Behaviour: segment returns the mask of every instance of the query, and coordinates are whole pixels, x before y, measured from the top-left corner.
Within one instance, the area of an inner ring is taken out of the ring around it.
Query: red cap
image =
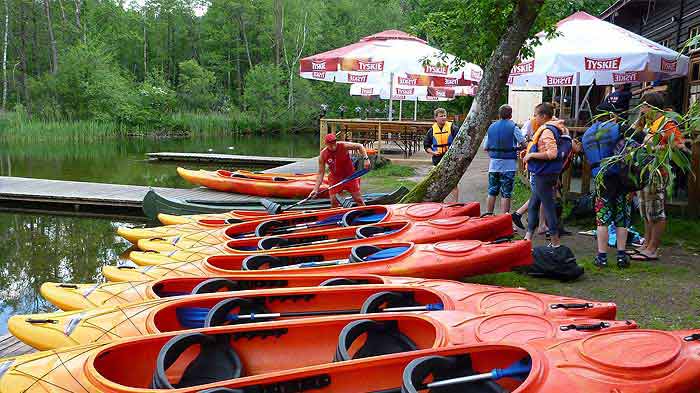
[[[327,134],[325,137],[325,142],[326,144],[335,143],[337,140],[335,134],[330,133],[332,134]]]

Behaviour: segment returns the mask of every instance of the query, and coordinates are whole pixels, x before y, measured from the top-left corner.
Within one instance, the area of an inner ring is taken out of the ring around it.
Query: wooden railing
[[[325,119],[320,119],[320,147],[324,147],[324,138],[329,133],[334,133],[339,140],[349,141],[363,144],[368,147],[373,147],[380,151],[383,143],[392,143],[401,149],[406,158],[423,149],[422,145],[426,132],[432,125],[432,121],[392,121],[376,119]]]

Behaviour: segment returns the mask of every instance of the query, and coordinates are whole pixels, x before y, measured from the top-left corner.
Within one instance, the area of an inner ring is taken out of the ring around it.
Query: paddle
[[[297,206],[305,203],[311,199],[309,196],[296,203],[286,207],[284,207],[279,204],[266,199],[260,199],[260,203],[264,206],[270,214],[278,214],[284,211],[289,210]],[[322,194],[347,183],[364,175],[369,172],[369,169],[362,169],[355,172],[343,180],[319,192],[316,196]]]
[[[464,383],[484,380],[489,379],[493,379],[495,380],[507,377],[517,377],[529,374],[531,366],[529,357],[518,361],[503,369],[495,368],[491,372],[467,376],[449,379],[429,383],[425,386],[431,389],[433,388]]]
[[[349,310],[326,310],[278,313],[261,313],[239,314],[229,314],[225,316],[228,321],[245,320],[253,321],[257,319],[296,317],[307,317],[333,315],[356,314],[361,313],[362,309],[351,309]],[[188,307],[175,310],[179,321],[185,328],[202,328],[210,309],[201,307]],[[394,307],[389,307],[382,310],[382,312],[401,312],[424,311],[440,311],[444,310],[444,305],[440,303],[433,303],[420,306]]]
[[[279,270],[298,269],[314,267],[331,266],[354,263],[356,262],[350,259],[343,259],[339,260],[334,260],[314,262],[307,262],[291,265],[275,267],[266,270]],[[365,257],[362,261],[365,262],[373,261],[391,258],[400,255],[409,249],[406,247],[392,247],[374,253]]]

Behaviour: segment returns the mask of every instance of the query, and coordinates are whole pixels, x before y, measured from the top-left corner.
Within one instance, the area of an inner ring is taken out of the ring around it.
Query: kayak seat
[[[393,247],[385,249],[378,248],[380,247],[368,245],[359,246],[353,247],[349,258],[350,262],[363,262],[381,260],[395,257],[402,254],[410,248],[405,246],[399,247]]]
[[[269,311],[262,302],[257,302],[251,299],[239,298],[229,298],[221,301],[211,308],[206,316],[204,323],[204,327],[209,327],[245,323],[262,322],[274,319],[275,318],[259,318],[239,319],[237,315],[249,315],[269,313]],[[237,310],[237,314],[232,314],[233,310]]]
[[[366,280],[358,279],[352,279],[341,277],[334,277],[336,278],[331,278],[322,282],[317,286],[328,286],[349,285],[365,285],[370,283]]]
[[[426,391],[423,383],[427,378],[432,375],[432,380],[437,381],[478,374],[480,374],[473,369],[470,355],[462,355],[453,357],[431,356],[415,359],[408,364],[404,370],[401,393],[414,393]],[[433,388],[427,391],[433,393],[507,393],[508,391],[492,380],[480,380]]]
[[[236,291],[241,290],[239,283],[234,281],[222,278],[211,278],[213,279],[208,279],[201,282],[193,288],[190,294],[194,295],[199,294],[220,292],[224,292]]]
[[[342,226],[346,227],[353,226],[376,223],[381,221],[386,215],[386,213],[375,213],[371,211],[361,210],[354,210],[346,213],[342,216],[341,222]]]
[[[370,226],[364,226],[357,228],[356,233],[356,237],[359,239],[363,239],[372,237],[379,234],[383,234],[389,231],[389,228],[374,226],[368,225]]]
[[[384,308],[395,307],[406,307],[419,305],[415,301],[412,293],[408,292],[382,291],[369,296],[364,302],[361,308],[361,314],[382,312]]]
[[[270,220],[262,223],[257,226],[255,230],[255,236],[261,237],[266,235],[275,229],[280,227],[285,226],[285,223],[279,220]]]
[[[225,335],[212,336],[199,333],[187,333],[172,338],[161,348],[156,361],[156,369],[150,387],[154,389],[170,389],[191,387],[238,378],[244,375],[244,370],[240,359],[229,343],[229,337]],[[166,370],[188,349],[194,345],[200,345],[200,352],[186,367],[178,383],[171,384],[166,375]]]
[[[272,237],[267,237],[263,238],[259,241],[256,250],[269,250],[275,248],[286,247],[289,243],[288,239],[280,237],[270,236]]]
[[[276,257],[267,255],[252,255],[245,258],[244,259],[241,264],[241,270],[259,270],[263,267],[268,269],[272,268],[285,266],[289,264],[287,261]]]
[[[336,362],[402,352],[417,350],[417,346],[411,339],[399,331],[397,321],[391,321],[379,322],[366,319],[352,322],[345,326],[342,330],[339,336],[339,341],[333,361]],[[366,339],[363,345],[352,355],[349,353],[349,349],[356,340],[361,336],[366,334]]]

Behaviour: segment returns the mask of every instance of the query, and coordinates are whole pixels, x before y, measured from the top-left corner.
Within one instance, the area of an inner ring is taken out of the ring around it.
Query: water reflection
[[[19,313],[32,313],[49,311],[56,309],[39,295],[39,286],[46,281],[94,282],[102,281],[101,266],[118,263],[124,250],[128,249],[130,244],[116,235],[116,228],[123,223],[100,219],[42,215],[32,215],[0,213],[0,303],[0,334],[4,334],[7,329],[6,323],[9,316]]]

